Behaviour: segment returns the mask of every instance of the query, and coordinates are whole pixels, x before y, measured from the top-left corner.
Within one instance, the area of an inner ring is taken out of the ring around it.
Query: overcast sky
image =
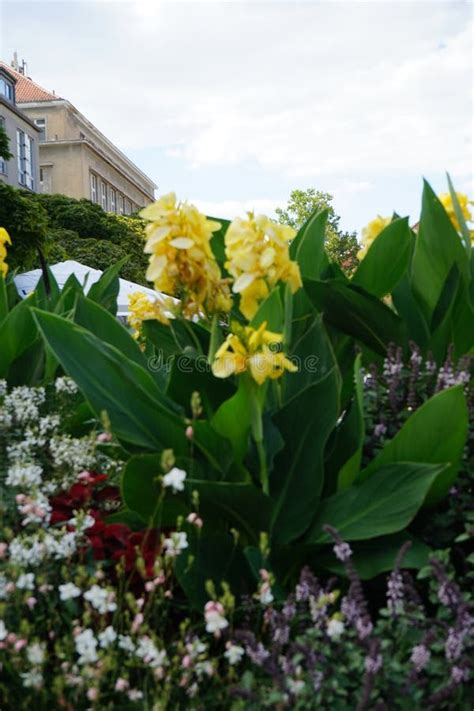
[[[190,199],[212,214],[231,217],[249,208],[270,213],[276,205],[284,205],[292,188],[313,187],[331,192],[345,228],[359,230],[374,214],[409,214],[415,222],[419,211],[422,175],[428,178],[437,190],[445,190],[444,170],[449,170],[458,188],[473,195],[473,23],[471,2],[460,0],[335,1],[163,2],[156,0],[66,0],[46,1],[0,0],[0,57],[9,62],[15,49],[27,62],[29,75],[38,83],[68,99],[158,183],[160,193],[174,189],[180,197]]]

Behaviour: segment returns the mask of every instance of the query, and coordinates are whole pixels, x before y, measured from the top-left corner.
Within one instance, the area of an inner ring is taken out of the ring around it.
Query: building
[[[16,94],[17,86],[17,80],[13,72],[8,71],[4,65],[0,63],[0,123],[4,129],[9,139],[9,150],[13,157],[8,161],[0,157],[0,181],[5,182],[12,186],[38,192],[39,186],[39,142],[40,130],[35,124],[18,106]]]
[[[41,87],[28,77],[25,64],[19,67],[15,57],[11,68],[0,61],[0,65],[16,79],[16,101],[21,110],[36,127],[39,133],[39,191],[47,193],[59,193],[76,198],[86,198],[100,205],[105,210],[121,214],[129,214],[153,201],[156,185],[110,141],[76,108],[67,100]]]

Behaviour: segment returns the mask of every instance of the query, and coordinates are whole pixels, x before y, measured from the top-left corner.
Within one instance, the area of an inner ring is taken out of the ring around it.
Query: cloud
[[[208,201],[197,198],[189,201],[196,205],[204,214],[228,219],[232,219],[238,216],[244,216],[248,211],[252,211],[257,214],[265,214],[271,217],[274,217],[275,208],[286,204],[286,199],[276,200],[269,198],[263,198],[251,200],[236,200]]]

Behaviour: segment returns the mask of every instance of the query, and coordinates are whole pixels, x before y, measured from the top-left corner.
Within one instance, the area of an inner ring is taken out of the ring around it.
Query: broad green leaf
[[[170,526],[175,527],[178,516],[186,516],[189,511],[189,507],[182,498],[177,497],[170,492],[164,492],[159,479],[163,474],[161,466],[161,457],[157,455],[138,455],[130,458],[122,474],[121,485],[122,500],[128,509],[138,515],[146,526]]]
[[[249,325],[254,328],[258,328],[263,322],[267,322],[267,329],[274,332],[281,333],[283,329],[283,307],[280,294],[280,290],[278,288],[274,288],[267,298],[261,303],[257,311]]]
[[[471,235],[465,219],[453,184],[449,174],[447,172],[447,180],[455,214],[457,219],[468,256],[469,256],[472,250],[471,241]]]
[[[462,386],[457,386],[443,391],[433,396],[411,415],[394,438],[388,442],[377,456],[360,474],[360,482],[369,478],[382,466],[403,461],[433,463],[445,463],[445,468],[441,476],[437,477],[427,499],[427,504],[431,505],[441,500],[448,492],[456,477],[460,461],[466,441],[468,425],[468,412]]]
[[[410,523],[421,506],[431,486],[446,468],[446,464],[423,464],[405,461],[381,466],[369,479],[358,485],[354,485],[324,500],[318,511],[315,523],[306,539],[306,543],[319,544],[332,542],[331,536],[322,528],[326,525],[330,525],[338,531],[342,539],[349,541],[370,539],[400,531]]]
[[[0,274],[0,325],[6,316],[7,316],[9,309],[7,293],[7,288],[5,278]]]
[[[385,572],[392,571],[397,557],[402,546],[409,540],[411,545],[402,560],[401,567],[405,569],[419,569],[427,565],[431,550],[425,543],[405,532],[402,532],[365,541],[357,542],[351,546],[353,550],[352,561],[361,579],[368,580]],[[332,551],[323,552],[319,549],[314,558],[314,565],[323,568],[335,574],[344,576],[345,570],[343,563],[337,559]]]
[[[184,549],[176,559],[175,566],[175,572],[180,585],[192,606],[202,615],[203,607],[209,599],[209,594],[206,589],[206,583],[210,580],[214,583],[216,590],[221,591],[221,581],[228,583],[233,594],[237,597],[254,592],[255,584],[252,573],[241,547],[237,545],[232,534],[224,531],[206,531],[205,523],[203,529],[198,532],[194,526],[185,526],[188,542],[188,548]]]
[[[118,438],[132,445],[148,450],[159,450],[172,447],[177,454],[187,451],[184,421],[171,409],[168,402],[149,373],[112,346],[104,342],[84,329],[55,315],[35,310],[35,318],[43,336],[64,369],[76,382],[98,417],[105,410],[110,418],[112,428]]]
[[[194,479],[189,479],[186,483],[186,488],[190,493],[195,490],[199,493],[200,511],[205,521],[211,521],[217,518],[234,527],[252,541],[258,543],[260,532],[267,531],[269,527],[272,503],[269,497],[264,494],[252,484],[240,482],[214,481],[201,481]]]
[[[208,219],[221,223],[221,229],[213,233],[210,244],[214,255],[219,264],[222,272],[226,274],[224,265],[226,260],[225,251],[225,235],[230,224],[230,221],[223,218],[208,217]]]
[[[36,296],[36,302],[39,308],[47,310],[53,310],[60,296],[60,290],[55,277],[49,266],[43,272],[35,288],[34,292]]]
[[[121,324],[111,313],[99,304],[82,295],[78,295],[75,308],[74,319],[76,323],[89,331],[99,338],[115,347],[131,360],[145,368],[146,368],[146,361],[142,352],[126,327]]]
[[[399,315],[403,320],[407,332],[408,338],[416,343],[420,348],[425,349],[430,337],[430,331],[422,309],[413,292],[412,286],[408,274],[405,274],[392,291],[392,295],[393,303]]]
[[[339,470],[337,486],[338,490],[342,490],[349,487],[354,481],[360,469],[365,433],[363,394],[363,387],[361,367],[361,356],[359,353],[354,363],[354,398],[349,413],[342,423],[337,441],[336,446],[347,458]]]
[[[328,215],[328,210],[326,209],[318,213],[312,215],[299,231],[290,248],[290,255],[292,259],[298,262],[300,268],[300,272],[303,279],[319,279],[324,270],[328,267],[329,261],[325,251],[325,234]]]
[[[403,323],[397,315],[377,298],[369,294],[359,287],[347,284],[339,280],[325,281],[317,281],[305,280],[304,285],[307,294],[317,309],[323,313],[325,321],[334,326],[346,335],[350,335],[364,343],[377,353],[385,355],[387,347],[391,343],[403,344],[405,340],[405,328]]]
[[[89,299],[98,303],[115,315],[117,312],[117,299],[120,287],[119,282],[119,274],[122,267],[129,259],[128,255],[104,271],[99,280],[92,284],[87,294]]]
[[[468,280],[468,257],[460,239],[441,203],[427,182],[425,180],[422,202],[422,210],[414,254],[412,262],[411,277],[413,291],[419,300],[426,318],[430,320],[453,264],[457,263],[462,279]]]
[[[222,403],[233,395],[235,390],[230,380],[216,378],[212,373],[206,357],[201,355],[196,357],[189,355],[183,354],[175,357],[170,368],[170,375],[166,391],[167,395],[189,412],[192,394],[196,391],[200,394],[204,411],[208,417],[212,416]]]
[[[311,384],[323,378],[335,367],[335,356],[321,315],[313,312],[311,322],[306,322],[306,328],[300,334],[298,338],[294,340],[288,353],[293,361],[298,366],[298,371],[285,377],[283,384],[284,401],[288,401]]]
[[[38,332],[31,311],[31,306],[35,306],[36,300],[35,294],[20,302],[9,312],[0,325],[0,378],[6,378],[10,367],[14,361],[30,348],[38,337]]]
[[[361,287],[374,296],[381,297],[392,292],[408,268],[411,252],[411,244],[413,237],[408,224],[408,218],[393,220],[373,242],[364,258],[358,266],[351,283]]]
[[[276,424],[285,442],[285,446],[275,459],[274,469],[270,477],[270,492],[275,504],[272,520],[272,537],[278,543],[282,544],[290,542],[304,533],[313,519],[317,509],[324,482],[323,454],[327,439],[337,420],[339,403],[339,379],[337,368],[335,367],[321,379],[303,390],[296,396],[287,402],[274,418]]]
[[[240,377],[238,390],[234,395],[223,403],[211,419],[211,426],[218,434],[229,440],[235,457],[238,461],[242,461],[247,452],[249,440],[249,436],[252,420],[251,407],[248,390],[246,386],[245,378]]]

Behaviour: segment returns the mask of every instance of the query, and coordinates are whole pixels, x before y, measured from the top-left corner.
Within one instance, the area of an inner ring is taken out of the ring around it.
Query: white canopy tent
[[[92,284],[98,281],[103,272],[87,266],[73,260],[69,260],[55,264],[50,268],[61,290],[72,273],[84,287],[85,294]],[[143,292],[153,300],[163,300],[164,296],[159,292],[124,279],[119,278],[119,292],[117,302],[117,317],[126,317],[128,313],[128,296],[135,292]],[[14,277],[15,284],[20,297],[25,298],[30,292],[34,290],[42,274],[41,269],[36,269],[31,271],[20,274]]]

